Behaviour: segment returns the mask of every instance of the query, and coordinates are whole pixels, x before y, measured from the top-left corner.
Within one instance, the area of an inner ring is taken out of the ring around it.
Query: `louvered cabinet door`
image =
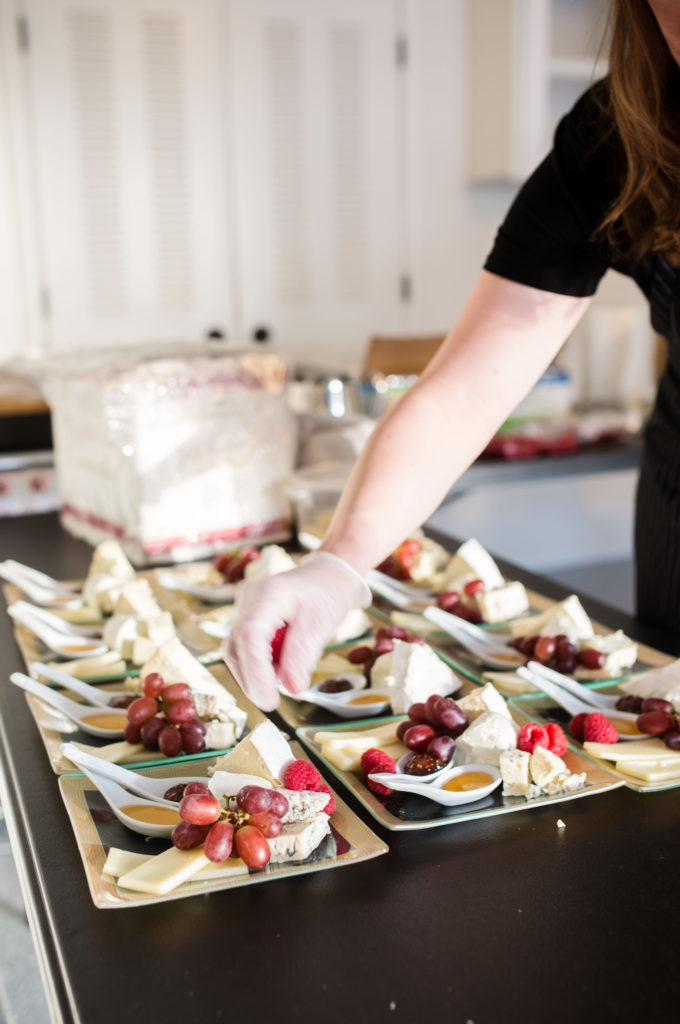
[[[40,230],[51,315],[51,342],[56,346],[198,338],[210,326],[229,327],[231,307],[226,205],[228,182],[220,74],[219,0],[165,0],[160,4],[144,0],[26,0],[30,49],[27,63],[34,124]]]
[[[274,339],[307,361],[347,364],[358,363],[368,335],[400,327],[403,315],[399,297],[399,278],[404,256],[401,178],[404,165],[397,107],[395,0],[234,0],[225,5],[226,77],[232,117],[237,200],[236,207],[242,323],[246,338],[260,325],[272,330]]]

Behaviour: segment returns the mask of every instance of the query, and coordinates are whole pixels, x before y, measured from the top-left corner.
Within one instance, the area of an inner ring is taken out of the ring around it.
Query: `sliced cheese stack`
[[[638,740],[609,744],[584,741],[584,750],[589,754],[600,759],[614,762],[617,770],[642,782],[649,784],[680,780],[680,753],[669,749],[661,739]]]
[[[320,745],[322,755],[340,770],[356,771],[360,769],[361,755],[365,750],[375,747],[384,751],[396,759],[407,750],[398,740],[395,723],[388,723],[383,725],[357,731],[351,730],[336,730],[320,731],[315,734],[314,741]]]

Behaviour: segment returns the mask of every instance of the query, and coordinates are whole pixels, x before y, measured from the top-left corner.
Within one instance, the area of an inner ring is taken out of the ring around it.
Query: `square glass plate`
[[[481,800],[454,807],[444,807],[424,797],[396,792],[382,800],[372,793],[358,773],[339,769],[322,755],[320,745],[313,740],[318,728],[306,726],[297,730],[297,737],[352,793],[379,823],[392,830],[410,830],[437,827],[509,813],[560,803],[605,792],[623,785],[623,780],[588,760],[577,750],[570,748],[563,759],[571,773],[587,772],[586,786],[581,790],[557,796],[548,796],[529,801],[519,797],[503,798],[501,786]],[[364,721],[330,727],[336,732],[368,730],[376,723]],[[402,721],[404,715],[380,721]],[[517,720],[523,722],[522,716],[517,716]]]
[[[535,693],[509,698],[508,704],[514,712],[518,713],[527,720],[542,722],[558,722],[568,736],[568,724],[572,716],[543,693]],[[655,792],[680,787],[680,769],[678,779],[653,782],[646,782],[617,767],[614,761],[597,758],[586,752],[578,741],[570,737],[570,744],[581,752],[583,757],[591,763],[604,769],[617,778],[629,788],[642,793]],[[607,682],[598,684],[594,689],[605,694],[620,695],[616,684]],[[613,744],[612,748],[620,746],[630,752],[631,744],[635,742],[631,740]],[[660,740],[660,755],[665,751]],[[666,748],[667,754],[674,753]],[[593,711],[599,710],[594,707]]]
[[[248,885],[272,881],[279,878],[335,868],[360,862],[388,852],[388,846],[373,833],[335,793],[336,809],[331,820],[332,833],[306,860],[287,864],[268,865],[264,870],[237,874],[221,879],[201,879],[199,875],[165,895],[159,896],[120,889],[113,878],[102,874],[109,847],[115,847],[134,853],[159,853],[171,846],[169,840],[149,839],[126,828],[113,816],[103,798],[83,774],[61,775],[59,782],[60,792],[72,824],[93,902],[99,909],[113,909],[148,905]],[[215,758],[204,758],[181,764],[167,762],[145,770],[143,774],[155,777],[207,775],[207,768]],[[293,748],[296,757],[304,756],[300,746],[294,743]]]
[[[105,747],[109,741],[84,732],[73,721],[32,694],[26,692],[26,699],[39,731],[53,770],[57,775],[73,771],[75,766],[61,753],[60,746],[67,741],[81,743],[94,748]],[[246,697],[225,666],[225,664],[210,666],[209,672],[236,698],[238,704],[247,714],[246,732],[265,719],[265,715]],[[226,750],[216,750],[193,755],[182,754],[175,758],[166,758],[158,752],[144,750],[120,763],[128,764],[147,765],[159,762],[174,764],[179,761],[192,761],[210,756],[217,756]],[[121,684],[109,683],[102,688],[113,691],[120,691]],[[82,700],[79,696],[64,689],[63,693],[76,701]]]

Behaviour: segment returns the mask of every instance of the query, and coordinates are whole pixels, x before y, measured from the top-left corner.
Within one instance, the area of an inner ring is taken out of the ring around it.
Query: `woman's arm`
[[[290,572],[246,583],[239,596],[237,617],[223,651],[226,662],[249,697],[265,711],[278,705],[278,680],[292,693],[304,689],[325,643],[350,608],[366,604],[370,597],[361,576],[390,552],[435,509],[452,483],[467,467],[545,369],[587,307],[589,299],[563,296],[533,289],[483,271],[457,323],[422,376],[377,427],[353,470],[320,550]],[[273,660],[271,642],[276,632],[286,626],[285,637]]]
[[[345,560],[362,574],[378,563],[435,510],[451,485],[479,454],[489,440],[543,372],[586,310],[591,298],[576,298],[533,289],[482,271],[458,321],[418,381],[377,426],[355,466],[321,547]]]

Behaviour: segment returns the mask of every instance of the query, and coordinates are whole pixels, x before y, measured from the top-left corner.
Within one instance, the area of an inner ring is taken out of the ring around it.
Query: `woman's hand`
[[[239,589],[236,618],[231,633],[221,646],[224,660],[246,695],[263,711],[273,710],[279,703],[278,682],[294,694],[307,688],[311,675],[324,647],[350,609],[370,605],[371,594],[364,580],[343,560],[325,551],[319,551],[305,557],[295,569],[270,577],[246,581]],[[281,644],[271,645],[278,630],[284,630]]]

